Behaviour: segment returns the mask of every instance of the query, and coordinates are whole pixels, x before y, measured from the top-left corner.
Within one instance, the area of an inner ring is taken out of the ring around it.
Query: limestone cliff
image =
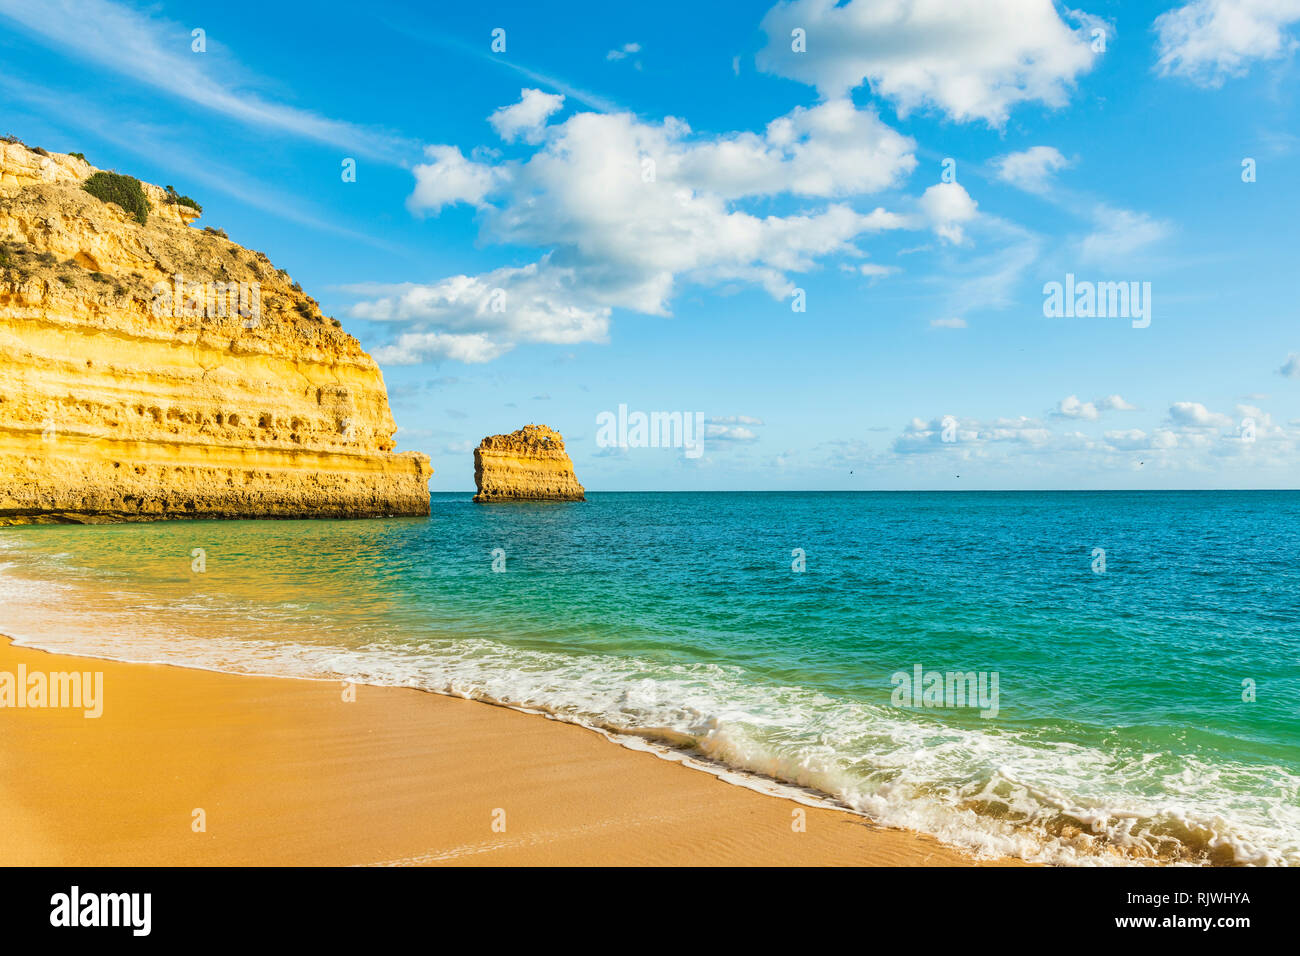
[[[584,489],[577,479],[561,435],[547,426],[530,424],[508,435],[499,435],[486,437],[475,450],[475,480],[478,493],[473,497],[475,502],[490,502],[512,500],[553,500],[576,501],[585,500]]]
[[[199,230],[189,225],[200,213],[175,193],[141,183],[149,208],[143,226],[116,204],[102,201],[82,188],[95,169],[79,157],[30,149],[20,143],[0,141],[0,524],[37,521],[95,521],[182,517],[330,517],[429,514],[429,458],[417,452],[394,453],[395,427],[380,370],[372,358],[263,254],[242,248],[218,230]]]

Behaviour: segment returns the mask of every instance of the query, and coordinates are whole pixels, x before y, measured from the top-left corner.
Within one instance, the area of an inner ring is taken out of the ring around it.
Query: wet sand
[[[0,642],[0,672],[103,671],[103,716],[88,720],[80,709],[0,709],[0,865],[545,865],[972,865],[978,861],[921,834],[877,827],[851,813],[803,805],[724,782],[706,773],[617,745],[584,728],[496,706],[404,689],[356,686],[350,695],[339,682],[255,677],[55,655]]]

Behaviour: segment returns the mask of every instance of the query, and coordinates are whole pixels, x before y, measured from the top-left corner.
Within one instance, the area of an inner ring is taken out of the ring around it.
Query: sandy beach
[[[708,774],[615,744],[584,728],[492,705],[403,689],[359,686],[349,702],[340,683],[231,675],[199,670],[74,658],[20,647],[0,639],[0,672],[103,671],[103,715],[91,720],[77,709],[0,709],[0,865],[825,865],[974,865],[976,860],[920,834],[876,827],[855,814],[801,805],[725,782]],[[802,812],[806,829],[792,826]]]

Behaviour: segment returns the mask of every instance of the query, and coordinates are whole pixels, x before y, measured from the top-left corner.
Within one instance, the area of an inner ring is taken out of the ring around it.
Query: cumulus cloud
[[[960,245],[965,239],[963,224],[973,220],[977,214],[977,203],[959,183],[949,182],[934,185],[926,189],[919,201],[921,211],[935,232],[946,241]]]
[[[1067,166],[1069,161],[1054,147],[1040,145],[1006,155],[994,160],[998,178],[1029,192],[1041,193],[1046,191],[1055,172]]]
[[[469,364],[487,362],[504,354],[508,347],[492,341],[484,334],[450,334],[434,332],[410,332],[401,334],[396,342],[374,349],[373,355],[377,362],[398,365],[409,365],[440,358],[451,359]]]
[[[519,103],[492,116],[503,137],[520,134],[537,147],[526,159],[467,158],[457,146],[430,146],[407,204],[419,215],[462,201],[479,207],[480,237],[486,242],[543,250],[542,258],[526,268],[499,269],[480,276],[455,276],[437,282],[355,290],[371,297],[352,308],[353,317],[404,323],[391,348],[380,353],[390,361],[418,361],[420,356],[487,360],[522,342],[605,342],[612,308],[656,315],[670,315],[672,298],[683,284],[747,283],[782,299],[795,290],[792,274],[806,272],[830,256],[862,257],[855,242],[880,231],[915,227],[914,217],[844,202],[897,184],[915,166],[914,143],[886,126],[872,110],[841,99],[790,111],[759,132],[697,137],[682,120],[644,121],[629,113],[580,113],[547,125],[559,97],[541,100],[525,91]],[[921,199],[933,228],[957,241],[975,205],[960,187]],[[777,214],[753,212],[746,201],[783,195],[822,203]],[[495,309],[486,304],[495,290],[505,293]]]
[[[1094,421],[1100,418],[1104,411],[1133,411],[1137,407],[1129,403],[1116,393],[1103,398],[1088,402],[1082,401],[1075,395],[1070,395],[1059,402],[1054,413],[1056,417]]]
[[[506,267],[476,276],[457,275],[432,284],[407,284],[345,288],[375,297],[352,306],[351,316],[363,320],[398,323],[405,329],[392,344],[375,350],[376,360],[393,364],[413,364],[430,359],[447,358],[469,363],[487,362],[503,354],[519,342],[566,344],[604,341],[608,334],[610,307],[573,305],[584,299],[573,270],[554,266],[548,258],[521,268]]]
[[[416,165],[413,171],[417,181],[414,191],[407,201],[408,208],[417,214],[430,213],[437,215],[444,206],[463,202],[479,206],[496,184],[499,174],[492,166],[470,160],[456,146],[430,145],[424,150],[429,162]]]
[[[1051,432],[1039,420],[1023,416],[982,421],[975,419],[946,416],[929,420],[914,417],[890,446],[896,454],[921,454],[948,451],[965,452],[975,447],[996,443],[1010,443],[1039,444],[1051,439]]]
[[[1228,78],[1244,75],[1253,61],[1275,59],[1291,53],[1298,43],[1288,28],[1300,20],[1300,0],[1194,0],[1185,5],[1161,14],[1154,22],[1158,52],[1157,71],[1162,75],[1180,76],[1200,85],[1211,87],[1221,86]]]
[[[1139,450],[1151,447],[1151,439],[1146,432],[1141,429],[1134,428],[1125,430],[1111,430],[1104,432],[1104,438],[1114,448],[1122,450]]]
[[[757,57],[760,69],[811,84],[827,98],[840,97],[867,81],[873,93],[891,100],[902,115],[930,105],[959,121],[979,120],[1001,127],[1013,105],[1029,102],[1063,106],[1077,77],[1091,69],[1097,55],[1091,44],[1091,31],[1101,22],[1079,11],[1068,14],[1079,26],[1067,25],[1051,0],[985,0],[979,3],[959,3],[946,0],[847,0],[795,0],[774,5],[761,22],[769,41]],[[793,50],[792,30],[805,30],[806,53]]]
[[[883,123],[872,108],[859,109],[848,99],[836,99],[809,108],[799,107],[768,124],[762,135],[750,132],[731,134],[697,144],[684,143],[685,125],[668,128],[677,141],[674,148],[666,149],[667,168],[657,170],[697,189],[704,189],[729,199],[790,193],[799,196],[830,198],[878,191],[897,184],[916,167],[915,142]]]
[[[758,435],[750,429],[742,426],[729,426],[706,424],[704,437],[708,440],[743,442],[758,441]]]
[[[1080,418],[1088,420],[1097,420],[1101,415],[1093,402],[1083,402],[1075,395],[1070,395],[1058,403],[1056,414],[1066,418]]]
[[[945,467],[978,464],[981,475],[1024,476],[1029,469],[1073,475],[1142,468],[1211,474],[1225,463],[1235,463],[1257,475],[1261,469],[1293,469],[1300,442],[1299,419],[1287,427],[1274,423],[1268,412],[1254,405],[1238,404],[1233,408],[1234,417],[1218,413],[1197,402],[1174,402],[1165,421],[1153,426],[1110,429],[1094,436],[1078,429],[1078,425],[1099,418],[1106,409],[1136,410],[1120,396],[1112,395],[1094,402],[1083,402],[1073,395],[1060,403],[1067,413],[1053,412],[1052,418],[1070,421],[1066,429],[1056,431],[1037,419],[1023,416],[985,420],[947,416],[930,419],[915,418],[908,422],[890,445],[888,453],[874,457],[872,464],[883,467],[893,463],[915,475],[928,468],[938,475]]]
[[[1234,423],[1230,417],[1224,414],[1211,412],[1204,404],[1196,402],[1179,401],[1172,404],[1169,410],[1169,418],[1174,424],[1190,428],[1200,429],[1232,427]]]
[[[503,140],[512,142],[522,137],[528,143],[539,142],[544,128],[549,118],[563,107],[565,96],[557,94],[548,94],[538,89],[521,89],[521,98],[518,103],[497,109],[489,118],[489,123]]]

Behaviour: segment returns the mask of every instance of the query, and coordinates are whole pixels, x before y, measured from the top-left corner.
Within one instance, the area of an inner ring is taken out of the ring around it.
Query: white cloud
[[[1093,402],[1083,402],[1075,395],[1071,395],[1059,402],[1056,414],[1068,418],[1081,418],[1087,420],[1097,420],[1101,415]]]
[[[395,343],[379,347],[373,351],[373,356],[378,362],[395,365],[409,365],[440,358],[450,359],[470,364],[490,361],[507,351],[508,347],[491,341],[487,336],[480,334],[448,334],[436,333],[403,333]]]
[[[929,322],[930,326],[936,328],[962,329],[967,327],[966,321],[962,318],[958,317],[950,318],[934,319]]]
[[[1030,192],[1041,193],[1046,191],[1055,172],[1069,165],[1068,160],[1054,147],[1039,145],[1022,151],[1009,154],[994,160],[998,178]]]
[[[760,426],[764,425],[764,421],[759,418],[743,415],[735,416],[719,416],[706,419],[706,424],[721,425],[747,425]]]
[[[1126,430],[1111,430],[1104,432],[1104,439],[1113,447],[1120,450],[1140,450],[1152,447],[1152,439],[1144,430],[1134,428]]]
[[[497,109],[489,118],[489,122],[503,140],[512,142],[521,137],[528,143],[539,143],[548,118],[563,107],[565,96],[557,94],[549,94],[537,89],[521,89],[521,98],[518,103]]]
[[[1049,440],[1053,435],[1039,420],[1022,416],[1014,418],[1001,418],[986,422],[974,419],[957,419],[951,415],[929,420],[913,418],[891,445],[892,452],[903,455],[942,452],[963,454],[977,447],[998,443],[1013,443],[1037,445]]]
[[[897,184],[916,167],[915,142],[884,124],[873,109],[857,109],[849,99],[836,99],[809,108],[799,107],[769,123],[763,135],[739,132],[697,144],[673,143],[667,152],[667,169],[661,163],[657,173],[671,176],[695,188],[708,190],[726,198],[772,195],[787,192],[798,196],[837,197],[878,191]],[[679,141],[690,131],[682,123],[671,131]]]
[[[606,341],[610,307],[579,303],[585,300],[573,270],[553,266],[548,257],[522,268],[505,267],[479,276],[454,276],[433,284],[409,284],[344,289],[379,296],[356,304],[349,310],[352,317],[370,321],[398,323],[404,330],[392,345],[375,350],[377,361],[411,365],[429,358],[450,358],[469,363],[490,361],[510,350],[518,342],[569,344]]]
[[[704,438],[708,440],[714,440],[744,442],[750,442],[758,440],[758,435],[750,429],[739,426],[724,426],[707,424],[705,428]]]
[[[758,57],[759,68],[814,85],[826,97],[841,97],[867,80],[874,94],[893,100],[901,114],[932,105],[958,121],[979,119],[996,126],[1003,125],[1011,108],[1020,102],[1041,102],[1051,106],[1063,106],[1077,77],[1092,68],[1096,55],[1091,46],[1091,29],[1101,21],[1073,10],[1069,15],[1081,25],[1074,29],[1061,18],[1052,0],[983,0],[974,3],[949,0],[848,0],[795,0],[774,5],[761,22],[769,41]],[[806,53],[792,50],[792,29],[806,30]]]
[[[416,165],[413,171],[416,178],[416,187],[407,201],[408,208],[419,215],[429,211],[436,216],[444,206],[462,202],[480,205],[497,183],[499,174],[491,165],[475,162],[465,157],[457,146],[431,145],[424,149],[430,162]]]
[[[1181,76],[1203,86],[1218,87],[1228,78],[1244,75],[1252,61],[1274,59],[1288,54],[1296,48],[1297,42],[1287,29],[1300,19],[1300,0],[1194,0],[1185,5],[1161,14],[1153,23],[1159,39],[1157,69],[1160,74]]]
[[[1203,403],[1181,401],[1172,404],[1169,411],[1169,417],[1173,424],[1195,429],[1224,428],[1232,427],[1235,422],[1227,415],[1211,412]]]
[[[965,240],[963,224],[975,218],[978,204],[958,182],[936,184],[926,189],[918,202],[922,212],[936,233],[945,240],[959,245]]]
[[[1281,368],[1278,369],[1278,374],[1291,378],[1300,378],[1300,353],[1290,353],[1286,361]]]
[[[915,165],[912,142],[885,126],[871,109],[855,110],[848,101],[832,101],[809,109],[799,108],[769,124],[764,133],[698,137],[681,120],[643,121],[628,113],[578,113],[555,125],[505,126],[536,131],[537,147],[527,159],[470,159],[454,146],[428,147],[429,162],[416,168],[416,186],[407,203],[418,214],[461,201],[477,205],[483,241],[542,250],[542,258],[524,269],[500,269],[479,277],[457,276],[436,283],[354,291],[374,297],[353,307],[354,317],[407,323],[394,354],[404,361],[421,354],[490,357],[518,342],[604,342],[613,307],[660,315],[670,314],[672,298],[682,284],[749,283],[780,299],[793,293],[792,273],[807,272],[828,256],[862,257],[854,242],[879,231],[909,227],[910,218],[879,208],[865,212],[843,201],[777,214],[751,212],[739,200],[785,195],[822,198],[857,197],[893,185]],[[932,201],[936,227],[958,234],[966,205]],[[487,311],[483,299],[496,287],[505,291],[509,307],[503,312]],[[445,336],[486,335],[467,343]]]
[[[1094,421],[1100,418],[1104,411],[1134,411],[1137,407],[1129,403],[1116,393],[1103,398],[1088,402],[1082,401],[1075,395],[1070,395],[1059,402],[1054,413],[1056,417]]]
[[[951,480],[953,467],[976,469],[983,478],[1023,483],[1032,472],[1077,477],[1143,469],[1213,475],[1224,466],[1245,469],[1242,474],[1258,475],[1270,469],[1282,474],[1294,469],[1300,446],[1300,432],[1274,423],[1268,413],[1253,405],[1237,404],[1234,409],[1235,418],[1209,410],[1202,402],[1176,402],[1170,407],[1168,420],[1154,427],[1105,430],[1099,438],[1078,431],[1077,421],[1092,420],[1107,408],[1134,410],[1121,396],[1112,395],[1090,404],[1072,396],[1060,403],[1075,414],[1052,413],[1055,419],[1073,419],[1064,431],[1055,431],[1036,419],[1022,416],[982,420],[949,416],[931,419],[913,418],[895,438],[887,454],[875,456],[871,463],[875,468],[902,467],[910,475]],[[1253,441],[1244,441],[1246,419],[1253,421]]]
[[[1119,394],[1113,394],[1102,399],[1097,400],[1097,406],[1103,410],[1130,411],[1137,410],[1136,406],[1126,401]]]

